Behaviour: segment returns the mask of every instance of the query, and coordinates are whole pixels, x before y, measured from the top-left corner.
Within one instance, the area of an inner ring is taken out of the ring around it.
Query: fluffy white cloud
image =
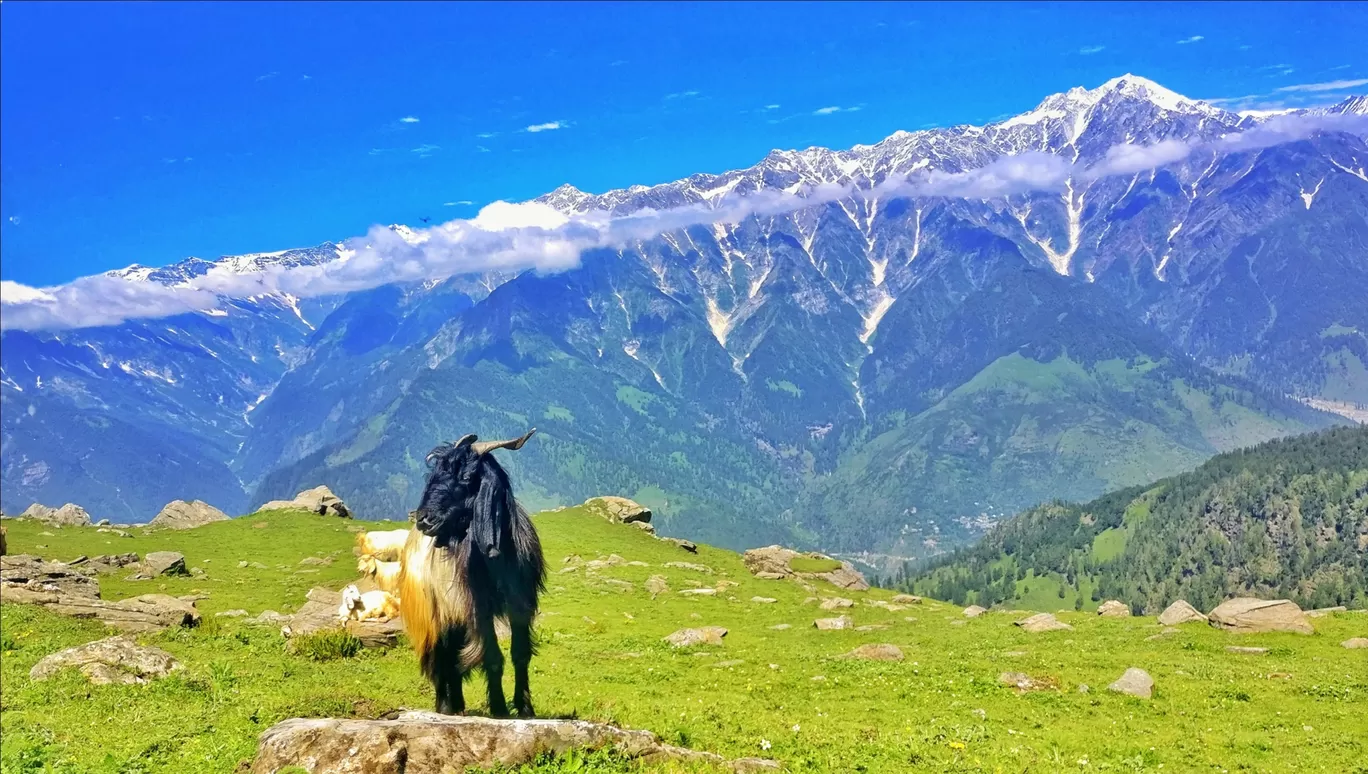
[[[1361,86],[1368,85],[1368,79],[1350,79],[1348,80],[1337,80],[1325,82],[1299,84],[1281,87],[1276,89],[1277,92],[1312,92],[1337,91],[1356,88]]]
[[[565,124],[561,121],[551,121],[527,126],[525,131],[531,133],[536,133],[564,128]]]

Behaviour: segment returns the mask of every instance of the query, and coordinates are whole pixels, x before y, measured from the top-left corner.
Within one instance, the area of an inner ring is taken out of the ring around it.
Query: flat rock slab
[[[1226,630],[1238,633],[1251,633],[1283,631],[1313,635],[1314,629],[1303,611],[1294,603],[1288,600],[1263,600],[1251,598],[1236,598],[1225,601],[1208,614],[1210,624]]]
[[[94,578],[95,568],[83,565],[74,566],[58,562],[50,562],[33,555],[0,556],[0,593],[5,601],[32,602],[31,596],[21,593],[25,591],[40,594],[51,594],[92,599],[98,599],[100,594],[98,579]]]
[[[1059,621],[1053,614],[1039,613],[1015,622],[1017,626],[1028,632],[1037,633],[1060,630],[1072,630],[1071,626]]]
[[[529,763],[542,754],[562,755],[573,750],[612,749],[625,757],[653,763],[706,762],[744,772],[780,770],[777,762],[760,759],[727,760],[718,755],[666,745],[651,732],[630,730],[579,720],[520,720],[436,715],[428,712],[403,712],[394,720],[290,719],[273,726],[260,736],[257,755],[250,770],[253,774],[271,774],[295,765],[312,774],[401,774],[405,772],[455,772],[473,768],[511,767]]]
[[[728,630],[721,627],[711,626],[707,627],[681,629],[662,639],[674,647],[679,648],[705,644],[710,645],[721,645],[724,637],[728,634]]]
[[[1346,640],[1341,643],[1341,647],[1348,649],[1368,649],[1368,638],[1360,637]]]
[[[281,635],[291,639],[330,630],[345,630],[356,636],[366,648],[381,648],[394,646],[403,632],[402,620],[398,618],[381,621],[374,620],[360,621],[339,619],[337,612],[341,602],[341,592],[316,586],[307,593],[307,602],[282,626]]]
[[[1165,609],[1158,617],[1158,622],[1164,626],[1169,627],[1189,622],[1207,622],[1207,617],[1185,600],[1177,600]]]
[[[1268,649],[1260,647],[1225,646],[1226,652],[1248,655],[1262,655],[1268,653]]]
[[[853,619],[845,615],[834,618],[824,618],[814,620],[814,626],[819,630],[838,630],[849,629],[854,627]]]
[[[986,608],[976,605],[971,605],[963,610],[964,617],[969,618],[975,618],[980,616],[987,612]]]
[[[164,551],[146,553],[141,564],[142,573],[151,577],[166,575],[181,575],[188,574],[184,555],[178,552]]]
[[[170,672],[184,668],[172,655],[160,649],[141,646],[122,636],[117,636],[67,649],[44,657],[30,670],[30,679],[37,681],[47,680],[65,668],[77,668],[92,684],[140,684],[164,677]]]
[[[862,645],[843,655],[839,658],[878,661],[901,661],[905,658],[900,648],[891,644],[867,644]]]
[[[822,600],[819,606],[822,610],[832,610],[853,607],[855,601],[844,598],[828,598]]]

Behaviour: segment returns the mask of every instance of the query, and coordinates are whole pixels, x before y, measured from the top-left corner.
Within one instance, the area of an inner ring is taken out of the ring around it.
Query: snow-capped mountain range
[[[443,437],[537,425],[544,440],[513,461],[534,499],[550,503],[606,492],[654,498],[668,530],[735,545],[766,538],[911,556],[939,550],[1002,514],[1050,496],[1081,497],[1192,466],[1214,452],[1339,420],[1291,398],[1347,411],[1368,398],[1368,149],[1360,135],[1325,127],[1256,146],[1222,145],[1225,138],[1292,118],[1365,114],[1366,98],[1280,115],[1229,112],[1128,74],[1093,89],[1074,88],[1000,123],[906,132],[847,150],[774,151],[751,168],[592,195],[566,185],[536,200],[568,215],[722,206],[761,192],[803,197],[823,185],[867,193],[766,215],[671,230],[622,248],[592,250],[569,272],[456,278],[313,299],[263,296],[224,303],[216,312],[56,333],[4,332],[4,508],[71,500],[112,518],[143,520],[172,497],[201,496],[231,510],[324,482],[371,516],[403,514],[421,481],[421,451]],[[881,183],[910,176],[965,173],[1032,152],[1053,154],[1072,166],[1060,189],[984,196],[877,196]],[[329,242],[314,248],[119,270],[114,276],[174,285],[213,271],[242,272],[339,260],[345,248]],[[1095,176],[1083,172],[1115,161],[1118,146],[1182,150],[1143,170]],[[167,476],[151,460],[169,460],[191,474]]]

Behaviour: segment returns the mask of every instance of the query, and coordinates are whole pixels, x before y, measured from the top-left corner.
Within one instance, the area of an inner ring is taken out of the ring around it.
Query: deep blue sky
[[[1028,110],[1047,94],[1133,72],[1195,98],[1246,98],[1240,105],[1324,101],[1368,87],[1277,90],[1368,77],[1368,11],[1350,4],[831,4],[687,4],[47,3],[10,1],[0,7],[0,277],[39,286],[135,262],[157,266],[182,258],[281,249],[361,234],[372,224],[470,216],[488,201],[527,199],[567,182],[590,192],[748,166],[772,149],[875,142],[898,129],[988,121]],[[526,127],[553,122],[562,127],[529,133]]]

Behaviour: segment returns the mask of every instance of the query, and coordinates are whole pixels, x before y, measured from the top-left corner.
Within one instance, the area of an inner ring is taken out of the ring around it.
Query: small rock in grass
[[[713,665],[714,668],[729,668],[737,666],[744,665],[746,661],[739,659],[735,659],[731,660],[727,660],[719,662]]]
[[[1098,607],[1097,615],[1104,617],[1130,617],[1131,613],[1129,606],[1119,601],[1113,600],[1108,600]]]
[[[1268,652],[1268,648],[1258,647],[1230,646],[1226,646],[1225,651],[1238,654],[1255,655],[1262,655]]]
[[[980,616],[987,612],[986,608],[976,605],[971,605],[963,610],[964,617],[969,618],[975,618]]]
[[[750,601],[755,603],[766,604],[772,604],[777,603],[778,600],[775,598],[764,597],[758,596],[753,596]]]
[[[852,607],[854,604],[853,600],[842,598],[830,598],[822,600],[819,607],[824,610],[832,610]]]
[[[790,624],[782,623],[769,627],[772,630],[786,630],[792,628]]]
[[[1368,649],[1368,638],[1361,637],[1357,637],[1346,640],[1341,643],[1341,647],[1348,649]]]
[[[1207,617],[1185,600],[1179,599],[1169,606],[1158,616],[1158,622],[1162,625],[1170,627],[1189,622],[1207,622]]]
[[[1108,686],[1108,690],[1146,699],[1151,698],[1154,685],[1154,680],[1148,673],[1141,669],[1132,667],[1127,669],[1120,678]]]
[[[1028,632],[1037,633],[1060,630],[1069,630],[1073,628],[1069,625],[1061,622],[1053,615],[1046,613],[1039,613],[1015,622],[1017,626]]]
[[[818,619],[813,622],[816,629],[823,630],[837,630],[853,628],[853,620],[848,616],[843,616],[838,617]]]
[[[889,644],[867,644],[860,646],[845,654],[840,658],[879,661],[902,661],[904,657],[903,653],[897,646]]]
[[[713,645],[721,645],[724,637],[728,634],[728,630],[722,627],[708,626],[710,627],[691,628],[679,630],[662,639],[677,648],[704,644]]]
[[[219,612],[215,614],[218,617],[244,617],[249,615],[248,611],[241,609],[232,609]]]
[[[898,594],[892,598],[891,602],[895,604],[921,604],[923,601],[922,597],[913,595],[903,594]]]

